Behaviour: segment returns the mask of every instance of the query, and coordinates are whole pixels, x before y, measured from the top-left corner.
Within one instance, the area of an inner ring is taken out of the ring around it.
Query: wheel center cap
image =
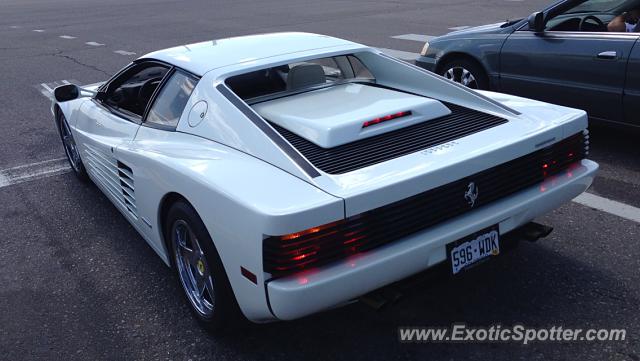
[[[204,274],[205,269],[204,264],[205,263],[201,260],[198,260],[196,265],[197,269],[200,274]]]

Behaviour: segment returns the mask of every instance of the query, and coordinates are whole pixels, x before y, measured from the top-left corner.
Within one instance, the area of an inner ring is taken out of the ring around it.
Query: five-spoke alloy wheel
[[[195,310],[204,318],[209,318],[213,315],[215,304],[215,294],[211,272],[204,253],[197,237],[187,222],[183,220],[177,220],[174,224],[172,233],[177,271],[183,288],[188,299]]]
[[[192,312],[203,326],[213,332],[219,332],[235,325],[230,322],[243,319],[225,270],[213,241],[202,220],[192,206],[184,200],[177,200],[169,209],[164,220],[165,228],[164,232],[172,257],[172,265],[175,269],[184,295]]]
[[[85,181],[89,178],[87,174],[74,138],[66,118],[61,110],[56,110],[56,121],[67,159],[72,169],[78,178]]]

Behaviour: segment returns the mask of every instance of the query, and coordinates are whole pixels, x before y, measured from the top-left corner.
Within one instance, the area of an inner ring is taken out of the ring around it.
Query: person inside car
[[[640,8],[636,8],[628,12],[626,12],[614,18],[607,26],[609,32],[640,32],[640,24],[638,20],[640,19]]]

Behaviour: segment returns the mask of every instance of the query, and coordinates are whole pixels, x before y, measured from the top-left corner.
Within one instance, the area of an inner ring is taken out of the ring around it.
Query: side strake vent
[[[396,158],[461,138],[508,122],[506,119],[453,104],[442,102],[452,111],[449,115],[404,128],[328,149],[323,148],[275,124],[270,123],[280,134],[317,168],[329,174],[342,174]]]
[[[135,200],[135,187],[134,182],[133,173],[132,169],[123,163],[118,160],[118,175],[120,180],[120,184],[122,191],[124,201],[125,205],[128,210],[133,216],[137,218],[137,210]]]

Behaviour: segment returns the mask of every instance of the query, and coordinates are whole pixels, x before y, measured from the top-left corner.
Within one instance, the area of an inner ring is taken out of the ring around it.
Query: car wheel
[[[166,233],[171,244],[172,264],[177,273],[183,293],[192,312],[203,327],[212,332],[217,333],[232,326],[231,321],[241,321],[240,313],[237,303],[218,253],[204,224],[192,206],[185,202],[179,200],[170,209],[167,216]]]
[[[78,178],[83,181],[88,181],[88,176],[80,156],[78,149],[65,116],[61,111],[56,111],[56,121],[67,159],[73,171]]]
[[[482,67],[475,63],[465,59],[460,59],[454,60],[448,62],[442,66],[439,73],[447,79],[473,89],[488,90],[489,88],[489,84],[487,76]]]

